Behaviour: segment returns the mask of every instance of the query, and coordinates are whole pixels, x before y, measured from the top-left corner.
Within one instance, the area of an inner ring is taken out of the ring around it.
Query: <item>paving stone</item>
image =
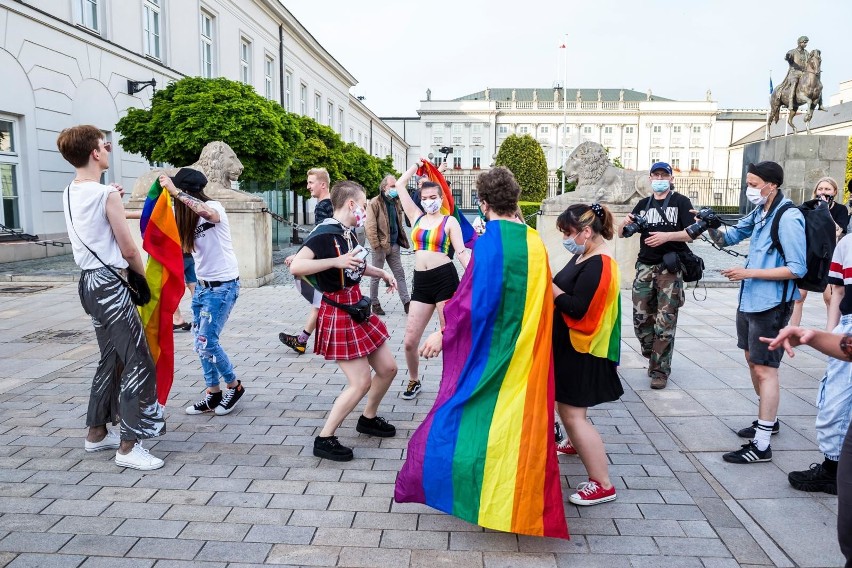
[[[319,544],[314,536],[315,532],[318,534],[320,530],[337,530],[335,529],[315,529],[311,527],[278,526],[264,525],[258,525],[252,527],[244,539],[245,542],[256,542],[277,544],[281,543],[298,545],[311,544],[313,539],[313,544]]]
[[[716,534],[718,530],[714,530],[712,526],[706,521],[682,521],[678,521],[678,522],[687,537],[707,538],[713,538]]]
[[[339,546],[305,546],[285,544],[276,544],[272,548],[266,561],[269,564],[278,564],[312,566],[336,566],[337,564],[341,549]]]
[[[16,557],[13,555],[5,556],[9,553],[3,553],[0,557],[0,561],[8,560],[8,563],[2,562],[6,568],[76,568],[85,561],[86,557],[77,555],[50,554],[28,553],[21,554]]]
[[[669,556],[692,556],[715,557],[730,557],[731,554],[723,543],[715,538],[693,538],[687,537],[683,538],[662,536],[659,536],[654,538],[662,554]]]
[[[571,532],[570,539],[549,538],[524,535],[518,535],[519,552],[523,553],[558,553],[589,554],[588,546],[584,536],[576,532]]]
[[[696,505],[675,505],[639,504],[638,506],[646,519],[663,519],[686,520],[704,520],[705,518],[701,510]]]
[[[386,513],[364,512],[356,512],[353,527],[360,528],[399,529],[415,530],[417,526],[417,515],[404,513]]]
[[[450,567],[483,568],[482,552],[454,551],[434,551],[412,550],[410,560],[410,568],[427,568]]]
[[[80,516],[65,516],[62,520],[51,527],[50,532],[73,534],[89,534],[98,535],[111,534],[123,522],[122,519],[102,517]]]
[[[46,514],[67,515],[96,516],[105,510],[109,505],[109,503],[96,501],[57,499],[42,511]]]
[[[673,568],[703,568],[701,559],[697,557],[691,557],[677,556],[679,557],[653,555],[655,556],[630,556],[630,564],[632,568],[656,568],[660,567]]]
[[[742,528],[732,528],[720,527],[715,530],[735,559],[740,563],[767,564],[771,562],[763,550],[746,529]]]
[[[685,533],[677,521],[669,520],[615,519],[615,523],[618,529],[618,534],[630,536],[659,536],[684,537]]]
[[[586,535],[591,553],[610,554],[658,554],[659,551],[654,541],[651,537],[634,536],[614,536]]]
[[[50,505],[54,501],[51,499],[43,499],[31,497],[27,498],[19,497],[0,497],[0,513],[38,513]]]
[[[457,550],[488,551],[499,551],[518,552],[518,542],[517,535],[507,533],[481,532],[450,532],[450,550]]]
[[[213,541],[242,541],[245,536],[248,532],[251,526],[246,524],[228,523],[219,523],[197,522],[192,521],[188,523],[180,534],[180,538],[184,538]]]
[[[207,502],[211,505],[216,506],[241,507],[265,507],[272,498],[272,494],[262,493],[240,493],[219,491]]]
[[[494,553],[484,552],[483,559],[485,568],[556,568],[556,559],[554,554],[534,554],[504,553]]]
[[[231,511],[231,507],[220,507],[208,505],[172,505],[162,517],[164,519],[178,521],[195,521],[220,522],[224,520]]]
[[[443,514],[420,514],[418,520],[418,525],[417,530],[436,531],[451,531],[453,532],[462,531],[483,532],[482,528],[458,518]]]
[[[64,554],[76,554],[121,557],[125,556],[132,546],[139,540],[133,537],[102,535],[76,535],[60,550]]]
[[[72,535],[62,534],[51,534],[53,533],[40,534],[24,532],[11,532],[0,541],[0,551],[11,552],[28,552],[47,553],[56,552],[62,548],[72,537]]]
[[[292,510],[285,509],[233,508],[226,518],[226,522],[233,523],[242,523],[260,525],[264,525],[268,524],[275,525],[283,525],[287,524],[289,519],[292,514]]]
[[[252,562],[263,563],[266,559],[272,547],[270,544],[258,543],[232,542],[224,542],[208,541],[197,555],[197,560],[207,560],[237,562]]]
[[[8,513],[0,516],[0,530],[8,532],[13,531],[32,532],[36,533],[45,532],[63,518],[57,515],[45,515],[20,513]]]
[[[116,502],[103,511],[102,516],[125,518],[148,519],[158,519],[162,517],[168,509],[170,505],[149,503]]]
[[[337,566],[341,567],[364,568],[409,568],[411,551],[407,550],[389,549],[371,549],[365,548],[343,547],[340,552]]]
[[[187,524],[185,521],[167,520],[139,519],[126,519],[121,525],[113,534],[121,536],[147,537],[158,538],[174,538],[178,536]]]
[[[301,495],[279,494],[272,497],[267,507],[272,508],[277,508],[302,510],[306,509],[323,510],[327,509],[331,500],[331,496],[319,495]]]
[[[196,556],[206,542],[202,540],[196,540],[177,538],[149,538],[140,538],[130,551],[126,555],[130,557],[135,557],[161,559],[167,559],[190,560]]]
[[[382,548],[395,548],[415,550],[415,549],[436,550],[447,550],[449,541],[449,532],[425,531],[397,530],[382,530],[381,545]]]
[[[120,558],[89,557],[79,568],[151,568],[154,564],[155,560]]]

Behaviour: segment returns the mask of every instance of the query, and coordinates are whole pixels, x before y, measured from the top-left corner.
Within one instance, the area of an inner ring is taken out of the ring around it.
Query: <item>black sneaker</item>
[[[564,440],[564,436],[560,425],[558,421],[554,422],[555,442],[557,446]]]
[[[223,396],[223,392],[219,391],[214,393],[206,392],[205,398],[201,400],[193,405],[186,408],[185,411],[187,414],[194,415],[201,414],[214,411],[218,406],[222,400]]]
[[[737,432],[738,436],[743,438],[754,439],[756,433],[756,429],[758,422],[757,420],[753,421],[751,426],[743,428]],[[772,429],[771,434],[774,435],[779,433],[779,423],[776,419]]]
[[[238,380],[238,385],[234,388],[230,388],[225,391],[218,406],[215,409],[215,414],[220,416],[230,414],[244,393],[244,389],[241,384],[241,381]]]
[[[395,427],[387,422],[384,418],[377,416],[371,419],[366,418],[362,415],[359,419],[356,428],[359,433],[380,437],[391,437],[395,436],[396,431]]]
[[[771,447],[768,446],[766,450],[761,452],[752,441],[747,444],[742,445],[740,450],[723,454],[723,460],[730,463],[743,464],[762,462],[767,462],[771,461],[772,457]]]
[[[409,380],[409,382],[406,390],[402,393],[401,398],[406,400],[410,400],[414,398],[418,395],[421,390],[421,382],[416,380]]]
[[[314,456],[335,461],[351,461],[353,458],[353,453],[351,449],[340,444],[336,436],[324,437],[315,437],[313,452]]]
[[[292,335],[288,334],[281,332],[283,333],[279,333],[279,340],[285,345],[289,347],[295,351],[300,354],[304,354],[306,352],[307,342],[300,342],[297,335]]]
[[[797,490],[809,492],[823,492],[833,495],[837,495],[837,483],[836,474],[832,475],[822,464],[813,463],[808,470],[800,471],[793,471],[788,474],[788,480],[791,486]]]

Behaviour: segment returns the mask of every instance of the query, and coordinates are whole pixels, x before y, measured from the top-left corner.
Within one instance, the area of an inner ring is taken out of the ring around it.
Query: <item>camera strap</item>
[[[653,195],[648,197],[649,200],[644,211],[646,220],[647,218],[647,214],[651,207],[653,202],[653,207],[659,211],[662,220],[666,223],[670,223],[666,214],[671,197],[674,192],[671,190],[664,200],[661,206],[656,203],[660,200],[655,199]]]

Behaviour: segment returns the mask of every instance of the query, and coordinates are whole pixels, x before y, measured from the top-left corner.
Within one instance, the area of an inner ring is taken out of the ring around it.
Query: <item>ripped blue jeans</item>
[[[210,289],[197,284],[192,300],[194,347],[200,359],[207,387],[218,387],[221,379],[230,384],[237,380],[231,362],[219,342],[220,335],[235,303],[239,295],[240,285],[239,281],[233,281]]]

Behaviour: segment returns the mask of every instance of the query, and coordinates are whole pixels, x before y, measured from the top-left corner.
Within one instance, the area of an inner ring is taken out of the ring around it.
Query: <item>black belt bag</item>
[[[355,323],[364,323],[370,318],[371,312],[371,301],[369,297],[364,296],[355,304],[341,304],[324,295],[323,294],[322,301],[334,307],[341,309],[349,314]]]

